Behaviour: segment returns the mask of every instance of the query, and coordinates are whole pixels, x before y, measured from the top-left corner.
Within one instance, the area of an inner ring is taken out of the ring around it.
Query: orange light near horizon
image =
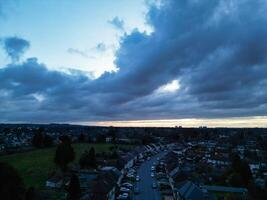
[[[262,127],[267,128],[267,116],[256,116],[254,117],[246,117],[224,118],[208,119],[202,118],[180,119],[158,120],[140,120],[118,121],[111,121],[89,122],[82,122],[78,124],[88,125],[103,126],[128,127],[173,127],[177,126],[188,127],[198,127],[202,126],[213,127],[223,127],[236,128],[240,127],[241,128],[258,127]]]

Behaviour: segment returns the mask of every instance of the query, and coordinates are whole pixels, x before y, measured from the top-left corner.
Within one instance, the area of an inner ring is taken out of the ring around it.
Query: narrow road
[[[156,178],[155,177],[151,177],[151,167],[153,164],[153,162],[157,162],[157,158],[159,157],[161,158],[164,154],[164,152],[162,152],[154,156],[148,161],[143,162],[142,164],[137,171],[137,175],[139,175],[140,179],[140,181],[135,185],[140,189],[140,193],[135,195],[133,199],[136,200],[160,200],[161,198],[160,191],[157,189],[153,189],[152,186],[153,182],[156,182]]]

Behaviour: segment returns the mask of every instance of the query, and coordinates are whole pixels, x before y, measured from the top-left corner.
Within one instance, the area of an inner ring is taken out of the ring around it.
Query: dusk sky
[[[97,125],[130,126],[174,126],[267,127],[267,0],[114,0],[58,0],[0,0],[0,123],[48,123],[52,122]]]

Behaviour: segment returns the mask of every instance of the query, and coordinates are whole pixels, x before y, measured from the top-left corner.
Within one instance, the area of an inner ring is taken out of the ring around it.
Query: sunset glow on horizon
[[[257,117],[244,117],[217,119],[211,118],[213,119],[198,119],[194,118],[188,119],[180,119],[158,120],[142,120],[120,121],[113,121],[91,122],[86,122],[76,123],[79,124],[86,125],[103,126],[126,127],[180,127],[178,126],[187,127],[197,127],[206,126],[212,128],[218,127],[241,128],[267,127],[267,117],[265,116],[259,116]]]

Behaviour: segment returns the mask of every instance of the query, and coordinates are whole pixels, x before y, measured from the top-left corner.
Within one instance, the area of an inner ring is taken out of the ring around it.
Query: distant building
[[[113,139],[112,137],[106,137],[105,141],[107,142],[105,143],[110,143],[114,140]]]

